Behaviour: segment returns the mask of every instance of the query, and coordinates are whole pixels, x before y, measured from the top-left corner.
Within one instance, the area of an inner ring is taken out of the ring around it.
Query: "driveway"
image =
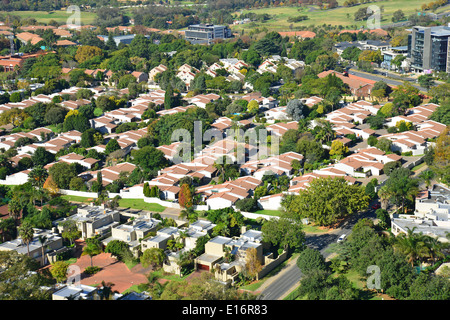
[[[104,281],[113,283],[114,285],[112,289],[121,293],[133,285],[136,285],[142,283],[147,283],[148,281],[145,275],[139,272],[134,272],[128,269],[125,263],[117,261],[116,259],[112,257],[110,253],[102,253],[93,257],[92,261],[94,266],[102,267],[102,270],[95,274],[90,276],[83,274],[81,276],[81,284],[88,285],[100,285]],[[79,267],[82,273],[85,269],[85,268],[91,265],[91,260],[89,256],[85,255],[78,258],[76,263],[72,264]]]

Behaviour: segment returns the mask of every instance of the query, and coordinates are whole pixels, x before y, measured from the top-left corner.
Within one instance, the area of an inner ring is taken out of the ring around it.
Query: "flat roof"
[[[233,240],[232,239],[227,237],[219,236],[216,237],[210,240],[210,242],[220,244],[226,244]]]

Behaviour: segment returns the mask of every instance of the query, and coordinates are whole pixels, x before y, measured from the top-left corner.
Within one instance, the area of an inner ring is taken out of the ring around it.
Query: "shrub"
[[[100,271],[101,269],[100,267],[96,266],[89,266],[85,268],[84,273],[87,274],[92,275]]]

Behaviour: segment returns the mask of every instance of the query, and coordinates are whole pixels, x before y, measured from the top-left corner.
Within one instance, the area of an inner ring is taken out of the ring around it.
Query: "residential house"
[[[318,74],[318,78],[323,78],[331,74],[333,74],[337,77],[341,79],[344,83],[348,85],[350,90],[351,94],[356,97],[370,97],[374,85],[376,81],[371,80],[357,76],[346,73],[345,74],[337,72],[333,70],[329,70]]]
[[[391,229],[394,235],[397,235],[401,233],[408,233],[410,229],[414,233],[419,233],[434,238],[443,243],[448,243],[449,241],[447,235],[450,231],[450,188],[440,184],[435,184],[430,189],[424,190],[416,197],[416,209],[413,215],[402,215],[394,214],[391,220]]]
[[[155,67],[151,70],[150,71],[148,77],[149,81],[155,81],[155,79],[156,75],[165,71],[169,69],[164,65],[160,64],[159,66]]]
[[[61,233],[62,231],[62,222],[70,219],[76,222],[78,229],[81,233],[82,240],[99,235],[103,236],[109,234],[112,228],[120,224],[120,215],[119,211],[108,209],[104,205],[100,206],[87,205],[85,206],[81,206],[77,208],[77,213],[67,218],[60,219],[53,222]]]
[[[28,251],[30,257],[42,263],[40,265],[45,265],[50,262],[54,262],[52,255],[54,256],[55,252],[58,252],[64,249],[62,237],[50,230],[39,229],[37,228],[33,228],[33,238],[28,245],[26,244],[20,236],[14,240],[8,241],[0,244],[0,251],[15,251],[18,253],[28,255]],[[42,244],[39,239],[40,235],[41,236],[45,237],[45,242]],[[41,256],[44,252],[44,257]]]
[[[395,154],[388,154],[374,147],[369,147],[369,148],[361,150],[343,159],[333,166],[337,169],[346,172],[347,174],[356,178],[358,177],[377,176],[381,175],[385,164],[394,161],[401,161],[402,157]]]
[[[137,258],[139,251],[141,247],[140,241],[148,236],[152,232],[156,232],[157,227],[162,221],[155,219],[149,214],[144,214],[135,219],[123,224],[118,225],[111,228],[111,236],[103,240],[102,243],[106,246],[110,242],[114,240],[122,241],[128,244],[131,251]]]

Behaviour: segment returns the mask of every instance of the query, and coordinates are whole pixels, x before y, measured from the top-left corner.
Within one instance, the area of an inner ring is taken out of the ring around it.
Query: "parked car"
[[[346,236],[346,234],[342,234],[338,239],[337,242],[341,242],[345,240]]]

